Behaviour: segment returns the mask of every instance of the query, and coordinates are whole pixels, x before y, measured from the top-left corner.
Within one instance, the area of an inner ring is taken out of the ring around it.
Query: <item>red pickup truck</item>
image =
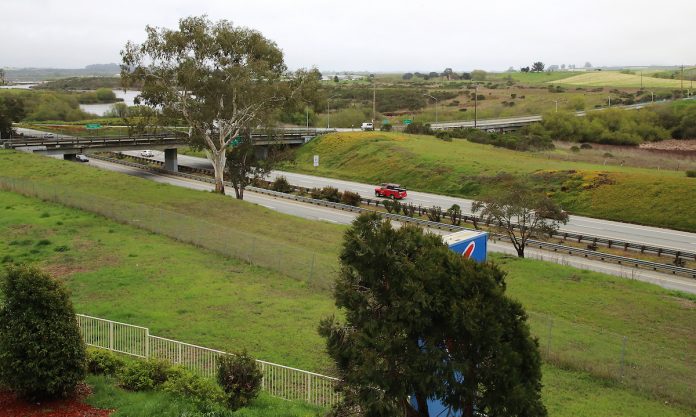
[[[387,183],[383,183],[375,189],[375,196],[395,199],[402,199],[407,197],[407,191],[398,184]]]

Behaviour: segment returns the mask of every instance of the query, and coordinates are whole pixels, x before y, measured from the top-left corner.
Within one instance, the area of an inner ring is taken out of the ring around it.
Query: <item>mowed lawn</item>
[[[59,277],[70,289],[78,312],[150,327],[153,334],[217,348],[231,350],[246,348],[256,357],[310,370],[332,373],[331,363],[324,351],[322,339],[316,333],[317,322],[323,317],[336,313],[329,291],[317,291],[272,271],[259,268],[94,215],[6,192],[0,192],[0,250],[4,255],[3,262],[36,262]],[[644,347],[663,345],[679,359],[678,352],[693,351],[695,335],[689,331],[696,315],[694,300],[650,285],[537,261],[494,257],[510,274],[508,278],[509,295],[522,301],[530,312],[532,328],[546,330],[544,318],[548,315],[555,318],[555,326],[572,321],[580,333],[576,336],[590,344],[607,332],[627,335],[630,341],[629,352],[635,366],[643,366],[651,360],[641,343],[650,340]],[[560,369],[552,365],[544,365],[544,396],[553,416],[572,416],[578,410],[591,410],[599,400],[603,405],[595,409],[597,416],[636,415],[646,417],[657,411],[667,416],[689,416],[681,407],[674,407],[649,399],[651,394],[597,378],[586,372]],[[599,345],[590,349],[600,363],[620,347],[618,338],[613,346]],[[568,335],[554,332],[554,351],[567,342]],[[679,386],[694,383],[687,380],[678,381]],[[547,343],[541,334],[542,352]]]
[[[686,177],[683,171],[655,170],[622,166],[607,166],[550,159],[541,154],[515,151],[459,140],[447,142],[428,136],[378,132],[344,132],[325,135],[316,139],[299,149],[292,164],[286,164],[283,168],[292,171],[370,183],[398,182],[410,189],[462,197],[476,197],[484,194],[489,187],[498,183],[498,176],[502,174],[532,175],[538,186],[551,195],[567,210],[574,214],[691,231],[696,231],[696,180]],[[321,163],[317,169],[313,167],[312,155],[319,155]],[[598,175],[608,173],[608,182]]]
[[[585,86],[592,87],[609,87],[640,88],[641,85],[645,88],[668,88],[677,89],[681,87],[688,88],[688,80],[684,81],[683,85],[679,79],[669,79],[645,76],[642,77],[642,84],[640,74],[627,74],[616,71],[592,71],[557,80],[556,83],[567,85]]]

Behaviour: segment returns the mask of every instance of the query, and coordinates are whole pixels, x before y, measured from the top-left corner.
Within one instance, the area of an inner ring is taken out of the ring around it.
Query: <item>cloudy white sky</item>
[[[81,68],[88,64],[120,62],[119,52],[127,40],[142,41],[146,24],[174,28],[181,17],[206,14],[213,20],[224,19],[259,30],[283,49],[288,67],[293,68],[316,66],[322,70],[367,70],[374,71],[470,69],[503,70],[530,64],[535,59],[548,64],[575,64],[581,67],[587,60],[596,65],[658,65],[696,64],[696,0],[442,0],[438,1],[384,0],[321,1],[317,0],[138,0],[99,1],[94,0],[1,0],[0,5],[0,67],[44,67]]]

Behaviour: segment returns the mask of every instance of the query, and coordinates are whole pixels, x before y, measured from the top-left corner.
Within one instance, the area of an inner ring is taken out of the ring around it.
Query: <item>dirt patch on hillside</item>
[[[696,139],[688,140],[676,140],[672,139],[658,142],[650,142],[639,145],[640,149],[658,150],[665,151],[675,151],[679,152],[692,151],[696,152]]]

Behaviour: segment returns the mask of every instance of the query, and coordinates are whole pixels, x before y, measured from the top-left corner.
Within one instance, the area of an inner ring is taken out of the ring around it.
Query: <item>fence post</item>
[[[623,379],[624,375],[625,354],[627,341],[627,337],[623,335],[622,346],[621,354],[620,367],[620,378]]]
[[[265,370],[265,363],[263,362],[261,362],[261,370],[262,374],[261,385],[261,390],[265,390],[265,381],[266,377]]]
[[[145,331],[145,358],[148,359],[149,359],[149,336],[149,328],[146,328]]]
[[[109,321],[109,350],[113,351],[113,322],[111,321]]]
[[[311,401],[311,374],[307,373],[307,402],[310,403]]]

